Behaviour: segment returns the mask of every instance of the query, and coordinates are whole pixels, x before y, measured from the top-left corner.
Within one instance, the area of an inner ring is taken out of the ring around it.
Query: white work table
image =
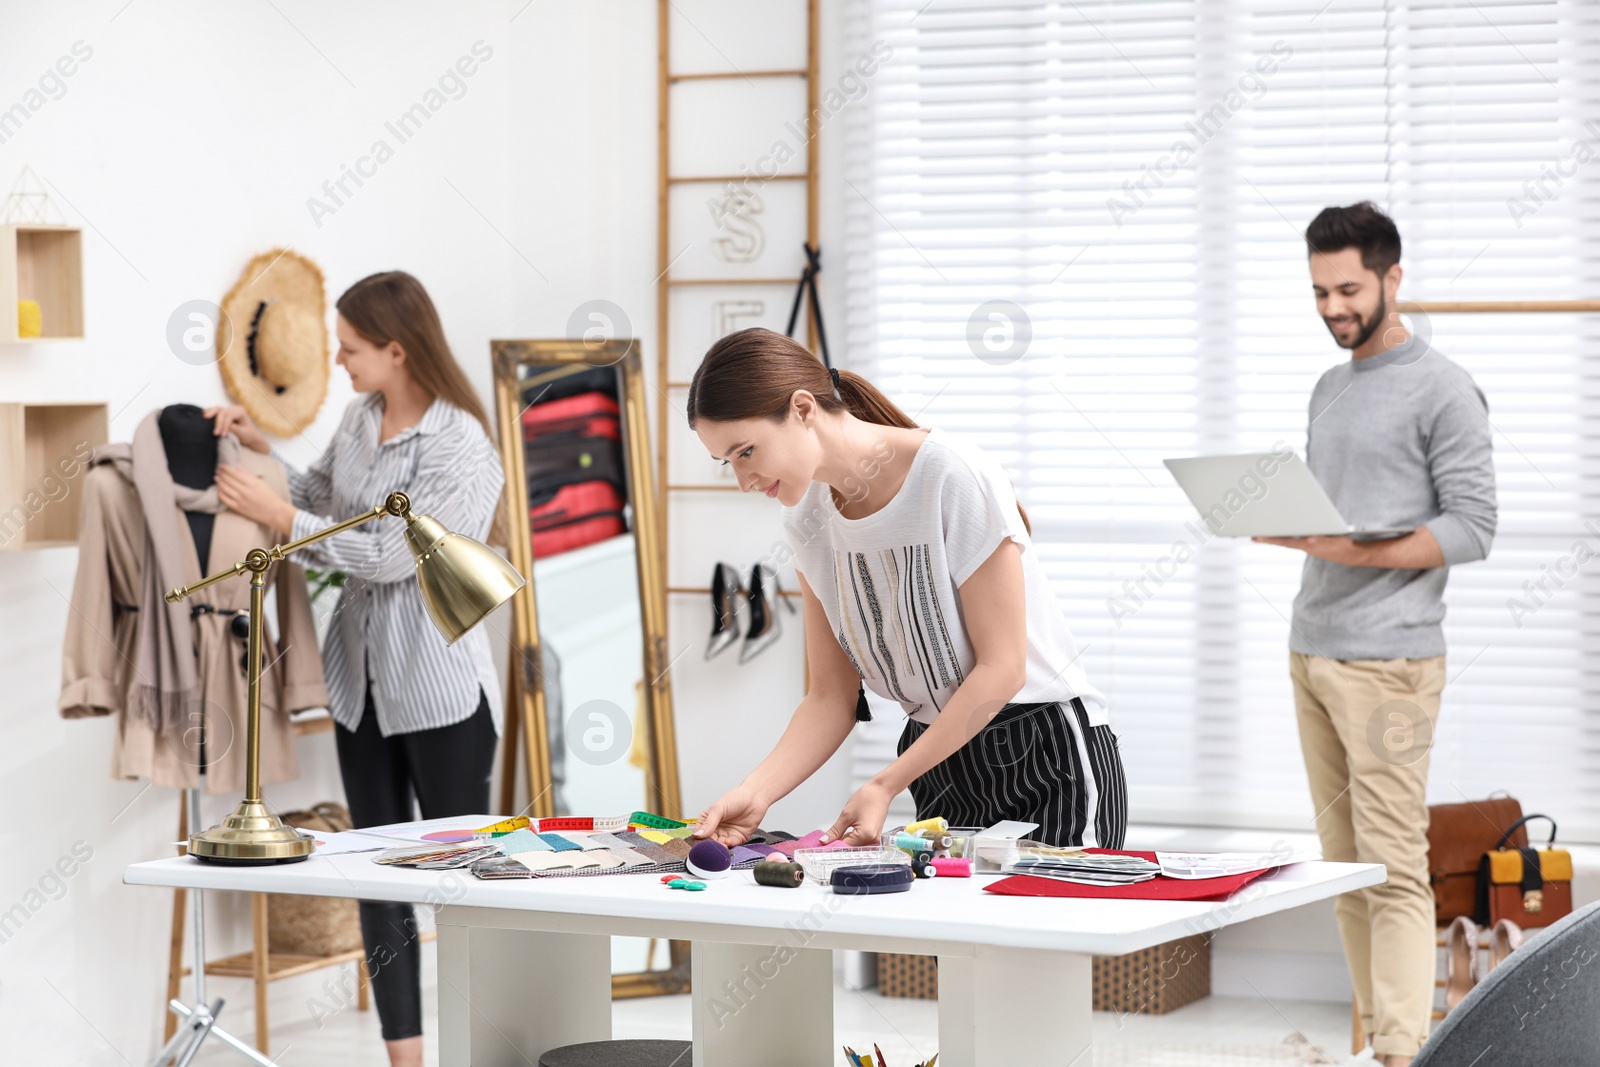
[[[442,1067],[528,1067],[548,1048],[611,1037],[610,936],[648,936],[691,941],[694,1067],[814,1067],[843,1061],[832,1040],[833,949],[938,955],[940,1067],[1083,1065],[1091,1031],[1091,955],[1118,955],[1384,882],[1381,865],[1314,862],[1289,865],[1220,902],[1192,903],[1013,897],[983,892],[992,877],[920,879],[905,893],[851,898],[809,883],[794,890],[757,886],[749,871],[736,871],[699,893],[667,889],[656,875],[480,880],[465,871],[427,872],[374,864],[370,854],[352,853],[269,867],[218,867],[185,856],[135,864],[124,872],[127,884],[302,894],[430,904],[437,908],[440,1054]]]

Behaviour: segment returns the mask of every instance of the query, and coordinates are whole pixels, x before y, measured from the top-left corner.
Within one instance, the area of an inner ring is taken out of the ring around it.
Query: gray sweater
[[[1466,371],[1415,337],[1373,358],[1346,361],[1321,376],[1309,403],[1308,465],[1345,518],[1357,527],[1427,526],[1440,546],[1446,566],[1420,570],[1351,567],[1308,556],[1304,564],[1301,589],[1294,603],[1290,647],[1296,652],[1342,660],[1424,658],[1445,654],[1442,597],[1450,566],[1486,558],[1496,528],[1497,510],[1490,427],[1485,397]]]

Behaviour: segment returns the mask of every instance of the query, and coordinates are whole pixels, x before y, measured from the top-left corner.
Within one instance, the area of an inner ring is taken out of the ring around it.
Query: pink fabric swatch
[[[783,842],[773,847],[775,851],[780,852],[792,860],[795,852],[800,849],[826,848],[830,850],[847,847],[843,842],[836,840],[826,845],[820,843],[825,831],[815,830],[794,841]]]

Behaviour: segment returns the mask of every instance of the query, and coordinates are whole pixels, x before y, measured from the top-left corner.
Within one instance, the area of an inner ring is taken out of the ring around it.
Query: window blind
[[[893,49],[845,117],[842,181],[846,269],[844,358],[919,418],[970,438],[1005,464],[1033,521],[1036,546],[1121,738],[1134,819],[1308,829],[1312,819],[1287,675],[1288,620],[1303,557],[1282,549],[1212,538],[1163,467],[1163,457],[1304,446],[1309,392],[1320,374],[1345,358],[1314,312],[1302,231],[1321,207],[1370,198],[1396,218],[1404,242],[1402,300],[1600,298],[1600,43],[1600,22],[1580,3],[1223,2],[1180,0],[1013,4],[975,0],[852,0],[843,13],[844,59]],[[1489,399],[1502,517],[1490,560],[1454,569],[1447,595],[1448,684],[1431,758],[1430,802],[1460,801],[1503,790],[1562,821],[1562,838],[1600,840],[1600,557],[1597,513],[1600,315],[1413,316],[1410,326],[1471,372]],[[899,716],[891,709],[857,737],[858,778],[891,760]]]

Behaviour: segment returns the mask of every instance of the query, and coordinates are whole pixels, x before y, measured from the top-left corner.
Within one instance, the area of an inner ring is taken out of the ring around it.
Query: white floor
[[[1349,1049],[1349,1006],[1320,1002],[1210,997],[1164,1016],[1095,1014],[1096,1064],[1160,1063],[1164,1067],[1198,1067],[1232,1063],[1342,1063]],[[352,1003],[341,1011],[325,985],[336,972],[332,970],[276,984],[272,994],[272,1056],[286,1067],[387,1067],[376,1011],[359,1012]],[[835,996],[835,1043],[864,1051],[878,1044],[892,1067],[910,1067],[937,1052],[937,1002],[882,997],[875,992],[854,992],[839,986]],[[690,1038],[691,1029],[689,996],[621,1000],[614,1004],[614,1037]],[[207,993],[229,999],[221,1019],[234,1034],[249,1040],[254,1033],[249,984],[243,981],[212,978]],[[1311,1046],[1327,1051],[1329,1060],[1290,1056],[1234,1059],[1221,1049],[1280,1046],[1298,1033]],[[426,1036],[428,1065],[437,1064],[432,943],[424,944],[424,1008],[430,1031]],[[242,1057],[213,1040],[194,1063],[208,1065],[243,1064]],[[1050,1020],[1019,1020],[1019,1025],[1038,1027],[1042,1039],[1049,1036]],[[1134,1054],[1141,1047],[1151,1049],[1152,1059]],[[1156,1046],[1166,1047],[1163,1055],[1154,1056]]]

